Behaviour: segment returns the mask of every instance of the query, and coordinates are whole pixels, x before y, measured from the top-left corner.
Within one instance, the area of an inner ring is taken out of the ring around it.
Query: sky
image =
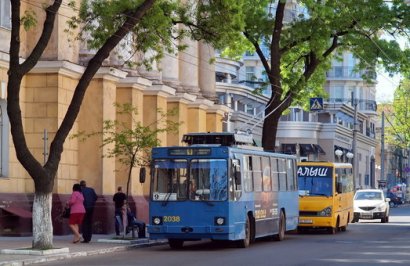
[[[376,89],[376,102],[380,103],[391,102],[392,102],[394,94],[395,89],[398,87],[400,80],[400,76],[388,77],[390,76],[386,73],[378,73]]]
[[[399,85],[401,77],[400,75],[396,75],[392,77],[391,77],[385,72],[379,72],[378,70],[377,75],[377,80],[378,82],[376,86],[376,102],[379,103],[393,102],[394,92],[395,90]],[[409,41],[406,39],[402,37],[396,37],[398,38],[394,38],[399,44],[402,49],[404,49],[408,44],[409,46]],[[388,40],[392,40],[392,37],[386,35],[386,36],[383,37]]]

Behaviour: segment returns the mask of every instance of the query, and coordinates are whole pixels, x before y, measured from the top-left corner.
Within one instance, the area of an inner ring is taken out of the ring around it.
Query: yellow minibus
[[[323,228],[327,229],[329,233],[334,234],[338,231],[346,231],[348,224],[353,218],[354,179],[352,165],[348,163],[320,162],[307,161],[298,163],[298,171],[297,171],[299,190],[299,216],[298,231],[301,232],[309,228]]]

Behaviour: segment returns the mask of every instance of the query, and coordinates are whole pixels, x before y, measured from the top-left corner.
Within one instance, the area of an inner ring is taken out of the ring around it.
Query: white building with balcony
[[[348,53],[344,53],[341,61],[334,60],[331,68],[327,73],[327,80],[323,88],[328,92],[329,98],[324,99],[324,108],[320,111],[310,112],[299,107],[291,107],[289,113],[282,116],[278,128],[276,144],[276,151],[296,155],[301,160],[318,160],[352,162],[354,161],[346,154],[353,153],[353,139],[354,117],[357,121],[356,132],[356,161],[357,166],[356,187],[376,187],[375,168],[375,151],[377,142],[375,138],[375,124],[377,117],[375,95],[375,84],[368,83],[362,76],[364,72],[358,72],[354,71],[355,59]],[[258,95],[251,92],[265,79],[261,65],[252,54],[249,53],[243,56],[242,63],[219,58],[216,62],[216,87],[219,103],[228,106],[231,111],[225,118],[224,131],[245,131],[252,132],[256,143],[260,145],[265,106],[269,98],[269,91],[263,91],[263,95]],[[335,154],[336,150],[342,151],[340,155]],[[355,105],[357,105],[357,112],[355,117]]]

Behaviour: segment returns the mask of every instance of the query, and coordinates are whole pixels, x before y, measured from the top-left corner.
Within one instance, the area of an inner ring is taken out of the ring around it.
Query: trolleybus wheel
[[[245,239],[239,240],[238,243],[238,247],[242,248],[246,248],[249,247],[251,239],[251,229],[249,216],[248,215],[246,219],[245,230]]]
[[[168,239],[168,241],[170,248],[175,249],[181,249],[183,246],[183,242],[185,241],[178,239]]]
[[[285,216],[282,210],[280,213],[279,226],[278,230],[278,234],[274,236],[274,240],[278,241],[282,241],[285,237],[286,225],[285,220]]]

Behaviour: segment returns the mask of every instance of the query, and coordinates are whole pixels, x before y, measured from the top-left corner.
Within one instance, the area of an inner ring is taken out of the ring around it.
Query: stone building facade
[[[213,103],[216,98],[214,66],[209,64],[209,58],[213,56],[213,49],[204,43],[188,41],[188,49],[176,55],[167,55],[153,72],[135,71],[115,67],[117,58],[113,56],[108,59],[89,85],[80,113],[71,132],[73,134],[83,131],[89,132],[101,130],[104,120],[123,119],[118,117],[114,103],[129,103],[138,109],[137,119],[145,125],[150,125],[158,119],[157,109],[168,110],[177,109],[178,115],[171,118],[182,123],[177,133],[165,133],[158,136],[162,145],[179,145],[183,134],[189,132],[222,131],[222,120],[228,107]],[[31,151],[41,163],[46,158],[48,148],[65,114],[72,97],[75,87],[85,68],[84,65],[93,52],[86,49],[83,44],[69,41],[65,32],[66,22],[72,11],[63,4],[55,21],[55,27],[51,40],[41,60],[30,73],[24,77],[20,95],[24,127],[28,145]],[[127,176],[126,169],[113,158],[104,157],[104,148],[100,148],[103,137],[94,137],[82,142],[74,137],[66,140],[53,191],[53,207],[52,214],[55,235],[68,233],[67,221],[61,219],[59,215],[72,190],[72,185],[83,179],[87,181],[87,185],[93,187],[99,196],[95,212],[94,229],[96,233],[109,233],[114,231],[114,209],[112,199],[118,185],[126,187]],[[6,89],[8,76],[10,29],[11,25],[3,22],[0,26],[0,81],[1,133],[0,220],[0,235],[31,235],[31,207],[34,190],[34,182],[17,160],[12,142],[7,115]],[[138,181],[138,169],[134,169],[131,182],[132,208],[136,208],[138,218],[148,222],[147,196],[149,192],[149,181],[141,185]],[[26,58],[38,39],[41,27],[37,27],[27,31],[21,30],[22,38],[21,59]],[[22,2],[22,12],[29,7],[37,13],[40,25],[44,16],[41,6],[33,2]],[[3,14],[9,12],[6,1],[0,0]],[[132,121],[124,121],[131,126]]]

